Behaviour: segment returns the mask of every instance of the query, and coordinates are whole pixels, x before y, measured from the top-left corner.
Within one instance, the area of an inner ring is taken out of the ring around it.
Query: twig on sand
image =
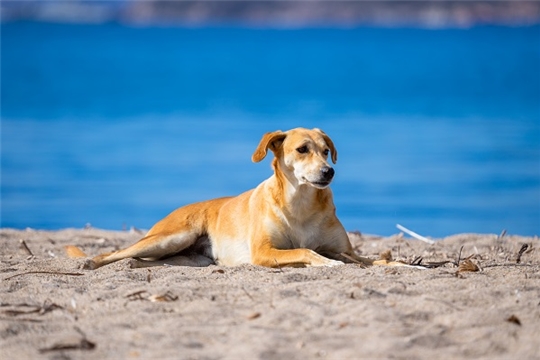
[[[528,244],[523,244],[521,248],[518,253],[516,260],[516,262],[518,265],[521,261],[521,258],[523,254],[528,248],[529,247]]]
[[[451,263],[451,261],[441,261],[439,262],[428,262],[424,264],[421,265],[428,268],[436,268],[441,267],[449,263]]]
[[[0,320],[5,321],[16,321],[27,322],[40,323],[44,321],[40,319],[38,319],[24,318],[14,317],[0,317]]]
[[[283,272],[283,271],[278,261],[276,261],[278,260],[274,258],[274,260],[276,264],[277,267],[282,274]]]
[[[14,304],[0,303],[0,307],[9,307],[9,309],[3,310],[2,309],[2,313],[11,316],[27,315],[32,314],[36,314],[43,315],[56,309],[63,309],[63,307],[50,301],[51,300],[47,300],[41,305],[33,305],[24,303],[20,304]],[[16,309],[21,307],[21,310]]]
[[[56,275],[75,276],[81,276],[85,274],[83,273],[74,273],[66,272],[46,271],[28,271],[30,272],[26,272],[17,274],[4,278],[3,280],[9,280],[16,277],[25,275],[34,274],[45,274]]]
[[[81,335],[81,339],[77,342],[58,343],[47,348],[43,348],[39,349],[39,353],[44,353],[56,351],[75,350],[92,350],[96,348],[96,344],[88,340],[85,335],[79,328],[75,327],[75,330]]]
[[[425,242],[429,244],[433,244],[436,242],[432,240],[418,234],[410,230],[399,224],[396,224],[396,227],[400,230],[417,239],[418,240]]]
[[[20,243],[22,248],[27,252],[29,256],[34,256],[34,255],[30,249],[29,248],[25,241],[22,239],[19,240]]]
[[[145,290],[142,290],[131,293],[125,296],[125,297],[129,299],[129,301],[143,300],[147,300],[148,296],[149,296],[147,291]]]
[[[482,265],[483,268],[500,267],[533,267],[534,265],[530,264],[526,264],[506,263],[496,264],[498,263],[494,264]]]
[[[412,265],[421,265],[421,263],[423,259],[421,256],[417,256],[417,257],[413,259],[413,261],[409,264]]]
[[[459,267],[460,262],[461,260],[461,256],[463,248],[463,244],[460,248],[457,261],[453,264],[457,267]]]
[[[422,263],[424,257],[418,256],[414,258],[414,260],[408,265],[426,268],[430,269],[435,268],[441,267],[449,263],[451,263],[451,261],[432,262]]]

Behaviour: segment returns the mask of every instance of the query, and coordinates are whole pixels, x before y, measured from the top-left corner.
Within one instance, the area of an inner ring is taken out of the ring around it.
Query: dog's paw
[[[335,266],[344,265],[345,263],[341,261],[337,260],[329,260],[329,264],[324,265],[324,266],[333,267]]]
[[[314,266],[331,267],[342,265],[346,264],[342,261],[329,259],[325,259],[322,261],[311,262],[310,266]]]
[[[319,254],[312,250],[307,250],[307,254],[309,255],[309,261],[305,263],[307,267],[308,266],[320,266],[331,267],[335,266],[342,265],[345,263],[343,261],[331,259],[325,256]]]

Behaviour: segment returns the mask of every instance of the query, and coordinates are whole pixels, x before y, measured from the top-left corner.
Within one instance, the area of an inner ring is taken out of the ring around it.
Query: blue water
[[[253,187],[271,174],[269,158],[259,165],[251,163],[250,156],[264,132],[301,126],[322,128],[334,139],[339,155],[333,187],[338,214],[347,229],[384,235],[397,233],[396,222],[429,236],[443,236],[460,232],[540,234],[540,27],[483,27],[441,30],[372,28],[271,30],[235,27],[221,28],[126,27],[118,24],[75,25],[17,22],[1,24],[1,227],[56,229],[86,225],[112,229],[134,226],[146,229],[179,205],[215,197],[238,194]]]

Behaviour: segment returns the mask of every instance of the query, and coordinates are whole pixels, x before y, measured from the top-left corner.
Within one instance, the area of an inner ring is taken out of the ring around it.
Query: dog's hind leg
[[[159,266],[180,266],[201,267],[205,267],[210,265],[215,264],[214,260],[210,258],[200,254],[191,254],[189,255],[178,255],[163,259],[152,261],[145,260],[138,258],[132,259],[130,263],[131,268],[139,268]]]
[[[204,202],[192,204],[179,208],[175,210],[157,223],[151,228],[147,235],[136,243],[124,249],[105,254],[99,255],[88,261],[83,268],[88,269],[95,269],[113,262],[127,258],[142,258],[146,260],[157,260],[177,254],[191,246],[200,238],[207,234],[207,224],[209,216],[215,216],[216,209],[219,209],[222,203],[226,202],[230,198],[221,198]]]
[[[150,235],[145,237],[134,244],[124,249],[104,254],[99,255],[88,261],[84,264],[84,268],[93,270],[105,265],[127,258],[145,258],[151,260],[156,260],[167,256],[176,254],[192,245],[196,241],[199,236],[195,231],[187,231],[185,232],[164,235],[159,233]]]

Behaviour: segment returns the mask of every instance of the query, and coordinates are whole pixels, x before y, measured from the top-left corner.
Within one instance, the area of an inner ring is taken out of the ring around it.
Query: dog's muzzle
[[[322,179],[329,182],[333,179],[335,172],[333,168],[328,166],[326,166],[321,169],[321,175]]]
[[[310,184],[315,187],[321,189],[323,189],[330,185],[335,173],[334,169],[328,166],[326,166],[320,169],[320,176],[318,181],[309,181]]]

